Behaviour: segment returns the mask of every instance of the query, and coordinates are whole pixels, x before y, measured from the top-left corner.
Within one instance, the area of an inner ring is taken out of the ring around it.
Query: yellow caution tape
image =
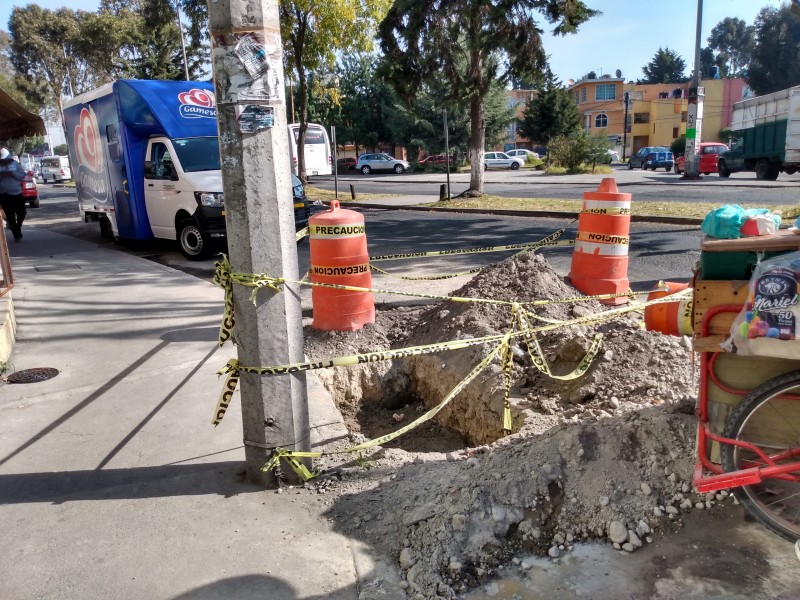
[[[310,274],[318,276],[347,276],[364,274],[369,272],[371,266],[367,263],[358,264],[343,266],[328,266],[310,265]]]
[[[303,228],[296,232],[296,242],[298,242],[302,239],[309,235],[309,230],[308,226]]]
[[[405,259],[412,258],[427,258],[460,255],[496,252],[511,250],[523,250],[555,245],[562,246],[567,246],[574,245],[573,241],[567,241],[555,242],[564,232],[566,228],[563,228],[555,232],[536,242],[487,247],[482,247],[466,249],[459,249],[423,252],[417,252],[374,256],[370,257],[370,261],[374,262]]]
[[[310,237],[315,239],[322,238],[342,238],[359,237],[365,235],[365,223],[351,223],[349,224],[321,225],[310,224],[308,227]]]
[[[510,396],[511,378],[513,367],[513,355],[509,340],[505,339],[502,345],[502,359],[504,382],[504,397],[503,406],[504,406],[502,431],[506,435],[510,434],[513,426],[510,404]]]
[[[401,436],[409,431],[430,420],[444,408],[482,371],[486,368],[503,348],[508,345],[508,341],[504,340],[499,344],[454,387],[441,402],[407,425],[393,432],[339,451],[327,452],[295,452],[277,448],[268,462],[262,467],[262,471],[267,471],[277,467],[281,459],[286,460],[299,477],[305,481],[317,476],[298,461],[293,459],[306,457],[317,458],[327,455],[343,454],[357,452],[385,444]]]
[[[585,208],[581,210],[579,214],[607,215],[631,215],[631,209],[623,207],[608,207],[606,208]]]
[[[371,269],[383,275],[403,280],[416,281],[422,280],[431,281],[448,279],[478,273],[486,267],[478,267],[467,271],[445,275],[423,276],[406,276],[390,273],[377,267],[374,265],[370,265]]]
[[[579,231],[576,237],[576,241],[589,242],[593,243],[608,244],[629,245],[629,236],[607,234],[602,233]]]

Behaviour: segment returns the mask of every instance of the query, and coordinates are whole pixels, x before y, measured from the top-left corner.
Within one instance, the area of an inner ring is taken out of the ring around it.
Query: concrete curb
[[[443,212],[450,213],[483,214],[499,216],[510,216],[527,217],[577,219],[579,214],[575,212],[553,211],[542,211],[534,210],[530,211],[495,209],[442,208],[435,208],[420,206],[411,206],[376,204],[365,202],[348,202],[343,203],[343,207],[352,207],[389,210],[405,210],[425,212]],[[646,222],[685,225],[700,225],[703,220],[696,218],[674,217],[666,216],[631,215],[631,222]]]
[[[16,338],[16,322],[13,302],[10,292],[0,298],[0,363],[7,363],[13,349]]]

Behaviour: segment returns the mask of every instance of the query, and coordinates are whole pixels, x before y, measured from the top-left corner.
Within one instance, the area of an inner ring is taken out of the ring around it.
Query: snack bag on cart
[[[727,349],[742,355],[766,356],[793,359],[800,359],[800,304],[798,300],[798,281],[800,277],[800,252],[793,252],[759,262],[754,271],[749,283],[749,293],[743,309],[736,317],[731,328],[731,337],[724,343]]]

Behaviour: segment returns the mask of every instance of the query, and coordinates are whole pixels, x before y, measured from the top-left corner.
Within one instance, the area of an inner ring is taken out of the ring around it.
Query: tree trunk
[[[297,164],[298,176],[305,185],[307,182],[307,178],[304,151],[305,149],[305,135],[308,123],[308,108],[307,79],[305,71],[299,60],[297,64],[298,80],[299,110],[299,120],[298,137],[296,146],[297,150]]]
[[[481,96],[474,95],[470,103],[471,135],[470,148],[469,152],[471,168],[470,187],[466,194],[472,196],[482,195],[484,192],[484,169],[483,156],[485,145],[485,115]]]

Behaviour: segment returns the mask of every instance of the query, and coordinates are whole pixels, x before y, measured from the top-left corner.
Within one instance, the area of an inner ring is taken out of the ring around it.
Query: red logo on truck
[[[195,88],[189,91],[178,94],[178,99],[181,104],[179,111],[180,115],[185,118],[216,118],[215,98],[209,91]]]
[[[107,185],[107,179],[105,175],[105,164],[99,131],[95,114],[91,109],[83,107],[80,113],[78,123],[75,128],[73,138],[76,157],[78,164],[78,188],[81,199],[106,202],[108,198]]]

